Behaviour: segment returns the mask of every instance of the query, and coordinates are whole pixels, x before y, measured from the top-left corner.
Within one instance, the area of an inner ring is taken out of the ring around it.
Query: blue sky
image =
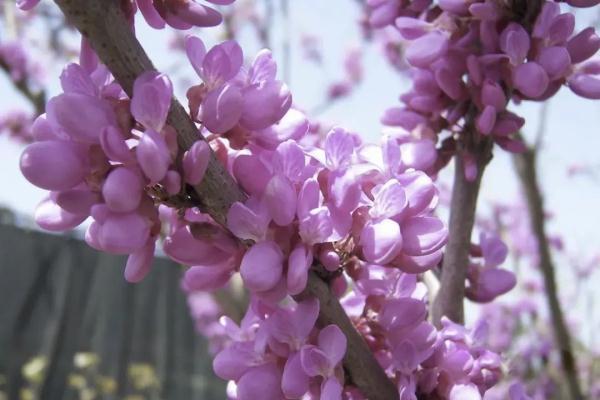
[[[600,251],[600,207],[600,181],[583,178],[567,178],[566,170],[573,163],[600,165],[600,103],[578,98],[564,87],[559,94],[550,102],[543,151],[539,159],[539,169],[547,208],[556,215],[549,225],[550,232],[562,232],[567,248],[583,257]],[[340,76],[345,49],[362,43],[357,23],[359,12],[356,2],[348,0],[302,0],[290,2],[292,16],[289,28],[292,44],[296,46],[304,32],[321,38],[325,64],[322,69],[304,60],[299,51],[292,52],[290,84],[297,104],[308,109],[322,102],[329,81]],[[365,80],[350,97],[334,105],[321,115],[324,119],[356,131],[369,141],[376,141],[381,133],[379,117],[384,109],[397,103],[398,96],[408,88],[408,80],[390,70],[377,46],[365,47]],[[18,160],[22,147],[0,136],[0,204],[29,215],[44,193],[30,185],[18,172]],[[496,150],[494,159],[486,172],[479,203],[484,210],[491,200],[510,204],[519,194],[509,155]],[[148,29],[142,24],[138,31],[143,43],[159,70],[166,70],[181,61],[188,76],[193,77],[191,69],[180,56],[167,48],[166,39],[170,35]],[[539,124],[540,104],[527,103],[513,109],[528,119],[525,131],[527,138],[532,138]],[[0,79],[0,110],[26,104],[3,75]],[[272,29],[275,56],[281,60],[281,41],[286,25],[277,17]],[[575,289],[565,260],[559,259],[559,276],[561,286],[566,293]],[[247,28],[241,40],[248,59],[258,49]],[[57,78],[62,65],[53,65],[48,73],[48,83],[52,94],[58,91]],[[589,12],[579,12],[581,26],[597,16]],[[595,285],[600,285],[600,274],[596,273],[592,278]],[[585,316],[580,303],[574,312],[579,316]],[[204,37],[215,39],[213,34],[202,31]],[[600,315],[595,315],[595,325],[600,324]],[[184,94],[180,92],[177,96],[184,101]]]

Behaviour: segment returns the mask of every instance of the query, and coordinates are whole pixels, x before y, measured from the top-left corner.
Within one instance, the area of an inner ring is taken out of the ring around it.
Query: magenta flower
[[[300,363],[304,371],[308,376],[313,377],[319,376],[324,378],[321,388],[321,398],[325,398],[334,400],[342,398],[343,385],[336,376],[336,369],[341,362],[346,352],[346,338],[339,328],[335,325],[330,325],[321,330],[318,337],[318,345],[308,345],[303,347],[300,353]]]

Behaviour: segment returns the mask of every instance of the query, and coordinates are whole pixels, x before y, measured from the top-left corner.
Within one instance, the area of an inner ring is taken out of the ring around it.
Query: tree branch
[[[456,154],[455,159],[455,168],[450,211],[448,242],[446,246],[441,272],[440,287],[432,308],[433,322],[437,327],[441,327],[441,318],[445,316],[457,323],[464,323],[464,308],[463,304],[466,274],[469,260],[469,252],[480,184],[486,166],[490,160],[493,143],[489,138],[483,137],[480,142],[475,142],[480,135],[471,128],[466,128],[466,140],[473,142],[473,146],[468,146],[468,153],[475,157],[477,168],[477,175],[473,181],[469,181],[465,175],[464,154]]]
[[[536,153],[533,148],[529,148],[523,153],[513,155],[513,163],[526,197],[532,231],[536,239],[538,247],[539,265],[544,281],[546,298],[551,316],[555,340],[560,351],[562,366],[565,375],[572,400],[580,400],[584,398],[578,381],[576,364],[570,336],[558,298],[558,290],[555,275],[555,268],[546,234],[543,198],[539,184],[536,168]]]
[[[35,91],[30,87],[28,82],[27,77],[17,80],[10,78],[11,72],[9,66],[4,62],[0,59],[0,68],[6,73],[16,89],[31,103],[35,116],[39,116],[45,112],[46,95],[44,90]]]
[[[102,61],[109,69],[126,92],[131,95],[134,81],[142,72],[155,70],[150,60],[132,32],[119,6],[119,0],[55,0],[67,18],[88,40]],[[321,305],[319,320],[322,325],[337,324],[347,337],[349,346],[344,361],[344,366],[354,384],[371,400],[398,400],[398,394],[394,384],[389,380],[369,349],[366,343],[355,329],[338,301],[330,291],[326,283],[315,274],[311,273],[305,294],[315,295],[319,300]],[[234,202],[246,200],[246,196],[226,170],[211,153],[211,159],[202,183],[194,188],[199,202],[198,206],[225,227],[227,211]],[[179,147],[183,151],[189,149],[194,142],[203,139],[195,125],[179,102],[173,98],[167,121],[177,131]]]

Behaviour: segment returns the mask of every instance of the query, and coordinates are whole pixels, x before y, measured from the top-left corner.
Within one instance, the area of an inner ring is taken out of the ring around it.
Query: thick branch
[[[137,76],[146,71],[154,70],[152,63],[133,34],[119,6],[119,0],[55,0],[68,19],[88,40],[102,61],[110,70],[127,93],[131,95],[133,84]],[[321,304],[319,322],[324,325],[337,324],[348,339],[349,346],[344,361],[344,366],[350,375],[351,381],[371,400],[396,400],[398,396],[395,387],[378,364],[366,343],[355,329],[339,303],[322,280],[315,274],[310,274],[307,292],[318,298]],[[195,188],[201,209],[212,216],[215,220],[225,226],[227,211],[234,202],[247,198],[224,167],[212,156],[206,174],[201,184]],[[168,118],[168,124],[177,130],[180,149],[186,150],[197,140],[203,140],[195,125],[179,102],[173,99]]]
[[[475,157],[477,168],[477,175],[473,181],[469,181],[465,175],[464,154],[455,155],[455,170],[450,213],[448,241],[445,252],[442,266],[440,288],[432,307],[432,314],[434,325],[441,327],[441,319],[444,315],[456,323],[464,323],[464,308],[463,304],[466,274],[469,260],[469,251],[480,184],[486,166],[490,159],[492,143],[489,138],[484,138],[479,143],[468,150],[471,155]],[[470,138],[477,139],[478,133],[471,132]]]
[[[578,380],[575,360],[570,336],[558,298],[558,290],[555,275],[555,269],[546,232],[543,199],[537,176],[536,165],[536,152],[530,148],[523,153],[513,155],[513,161],[526,197],[532,231],[535,236],[538,245],[539,267],[544,279],[546,297],[551,316],[555,340],[560,351],[563,370],[567,381],[570,394],[573,400],[582,400],[583,396]]]

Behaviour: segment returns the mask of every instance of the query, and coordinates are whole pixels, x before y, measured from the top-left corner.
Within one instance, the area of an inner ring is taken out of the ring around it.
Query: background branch
[[[45,112],[46,94],[44,90],[33,90],[30,86],[27,77],[24,77],[18,80],[11,79],[11,72],[9,67],[4,61],[0,60],[0,67],[9,77],[14,86],[31,104],[33,108],[34,114],[37,117]]]
[[[120,8],[119,0],[55,0],[67,18],[88,40],[102,61],[109,69],[126,92],[131,96],[134,81],[142,72],[155,70],[150,60],[131,30]],[[355,329],[345,312],[324,281],[311,272],[305,295],[313,295],[319,299],[321,306],[319,321],[322,325],[337,324],[348,339],[348,347],[344,360],[344,366],[352,381],[369,400],[393,400],[398,399],[397,389],[379,365],[366,343]],[[245,200],[246,196],[226,170],[211,152],[211,159],[202,183],[194,188],[199,209],[211,215],[221,225],[226,226],[227,211],[234,202]],[[204,139],[180,103],[173,98],[167,121],[178,133],[178,141],[181,152],[189,149],[195,141]]]
[[[526,198],[532,231],[537,241],[539,260],[539,267],[544,279],[545,294],[551,316],[552,326],[556,344],[560,351],[562,367],[568,386],[572,400],[579,400],[584,398],[579,383],[577,375],[577,367],[572,347],[571,339],[559,301],[555,273],[555,269],[546,232],[543,202],[543,198],[537,176],[536,165],[536,149],[531,147],[522,153],[513,155],[513,162]]]

